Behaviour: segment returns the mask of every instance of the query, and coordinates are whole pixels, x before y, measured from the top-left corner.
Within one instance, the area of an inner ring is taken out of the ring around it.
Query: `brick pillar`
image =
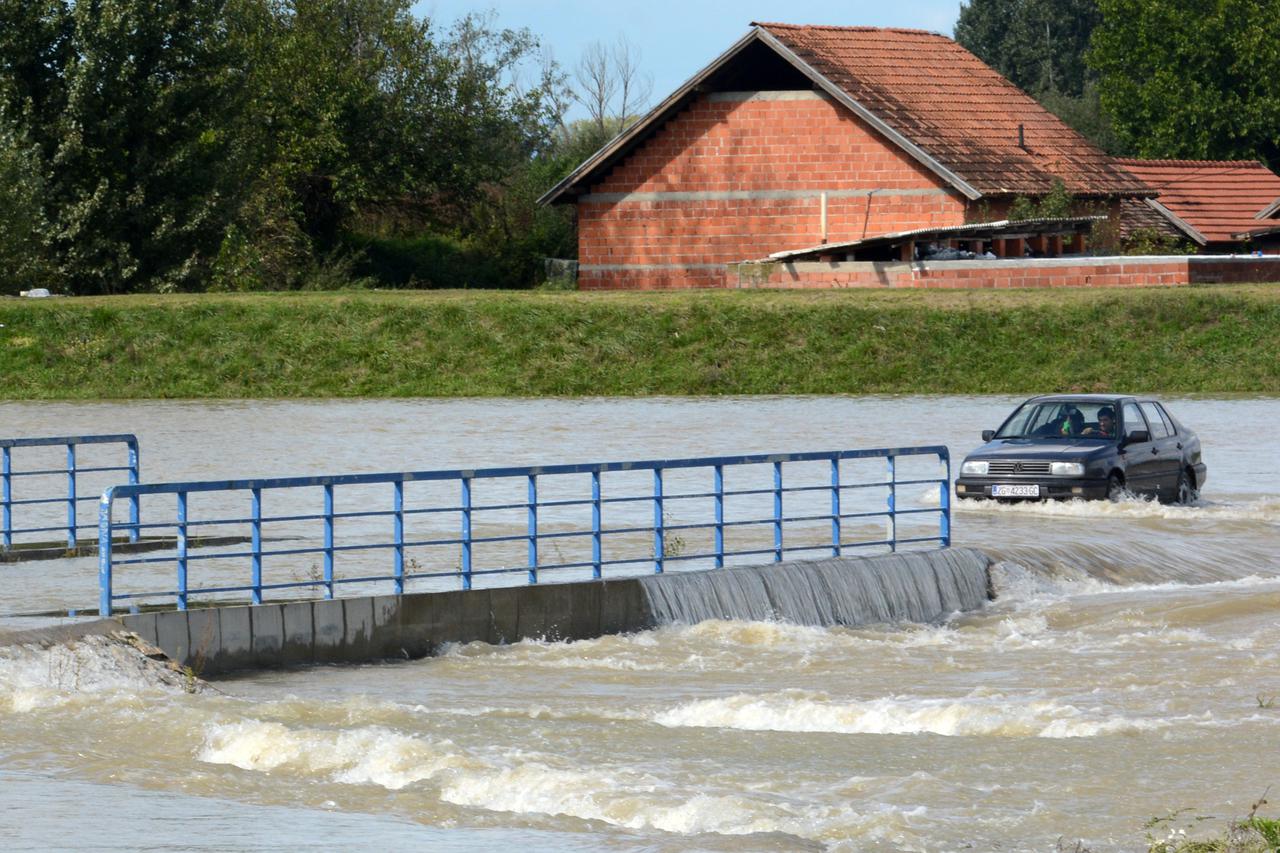
[[[1073,234],[1070,245],[1070,251],[1074,254],[1083,254],[1085,250],[1085,236],[1082,232],[1078,232]]]
[[[900,260],[908,262],[912,261],[914,258],[914,249],[915,245],[914,241],[908,241],[900,246]]]
[[[1060,257],[1063,253],[1063,248],[1064,244],[1062,234],[1054,234],[1050,241],[1049,254],[1054,257]]]
[[[1033,252],[1043,256],[1046,252],[1047,248],[1045,235],[1039,234],[1031,238],[1029,242]]]

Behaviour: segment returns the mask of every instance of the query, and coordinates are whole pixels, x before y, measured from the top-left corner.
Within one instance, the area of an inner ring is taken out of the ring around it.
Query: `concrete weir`
[[[52,643],[124,629],[164,651],[173,661],[206,676],[273,667],[419,658],[430,655],[446,644],[480,641],[501,645],[525,639],[580,640],[714,618],[787,621],[815,625],[856,625],[899,621],[932,622],[955,612],[975,609],[987,602],[989,557],[975,549],[946,549],[865,557],[846,557],[607,580],[459,591],[150,612],[43,631],[31,631],[0,637],[0,643]]]

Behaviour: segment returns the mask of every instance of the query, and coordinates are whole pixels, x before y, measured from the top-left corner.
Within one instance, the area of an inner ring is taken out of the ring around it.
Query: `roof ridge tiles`
[[[1206,167],[1241,168],[1267,168],[1257,160],[1207,160],[1151,158],[1115,157],[1115,161],[1124,165],[1145,166],[1177,166]]]
[[[944,34],[934,31],[916,28],[863,26],[853,25],[846,26],[838,25],[794,24],[775,22],[768,22],[752,21],[751,26],[774,29],[852,32],[891,32],[916,35],[924,35],[936,37],[951,41],[953,40]]]

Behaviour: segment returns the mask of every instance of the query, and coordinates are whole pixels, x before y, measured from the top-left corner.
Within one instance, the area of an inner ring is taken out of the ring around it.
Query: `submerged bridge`
[[[66,532],[67,554],[97,551],[100,620],[68,629],[76,633],[131,630],[179,662],[211,674],[249,667],[428,655],[445,643],[585,638],[707,618],[774,619],[825,625],[936,620],[987,600],[987,557],[975,551],[950,550],[949,454],[942,446],[515,467],[215,481],[141,482],[138,442],[131,435],[0,440],[3,457],[3,557],[49,552],[48,534]],[[97,540],[84,542],[79,479],[89,473],[123,475],[98,497]],[[65,449],[66,466],[15,467],[15,458],[38,447]],[[75,450],[89,446],[124,448],[124,463],[80,465]],[[33,487],[15,495],[15,482]]]

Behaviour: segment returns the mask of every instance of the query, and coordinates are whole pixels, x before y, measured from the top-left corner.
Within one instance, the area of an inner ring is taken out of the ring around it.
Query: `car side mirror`
[[[1145,443],[1150,441],[1150,435],[1148,430],[1136,430],[1127,434],[1124,438],[1121,444],[1125,445]]]
[[[996,431],[988,429],[981,432],[982,441],[987,442],[991,441]]]

